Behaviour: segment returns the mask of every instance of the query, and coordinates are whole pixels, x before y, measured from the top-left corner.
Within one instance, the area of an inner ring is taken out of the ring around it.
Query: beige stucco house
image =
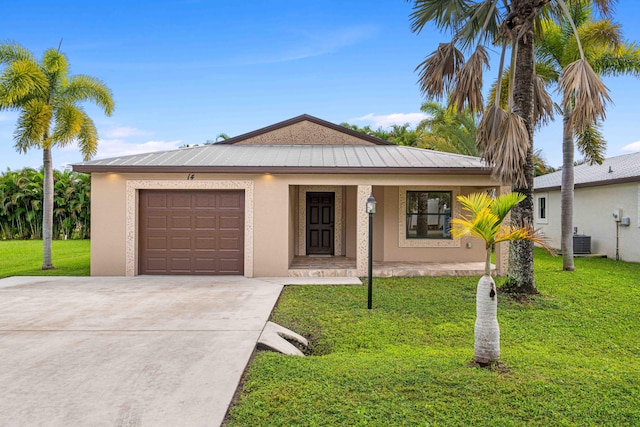
[[[575,179],[574,192],[574,213],[573,224],[580,240],[584,236],[590,237],[590,253],[603,254],[610,258],[636,262],[640,262],[640,152],[605,159],[601,165],[580,165],[574,168]],[[561,171],[534,178],[535,220],[536,226],[542,229],[551,240],[552,247],[561,248]]]
[[[477,158],[395,145],[307,115],[303,115],[215,144],[159,152],[91,161],[73,165],[75,171],[92,173],[92,199],[91,274],[126,276],[145,274],[233,274],[255,277],[297,275],[294,264],[298,258],[313,257],[323,260],[325,266],[342,265],[346,275],[366,275],[368,256],[368,215],[365,209],[366,199],[372,194],[377,202],[377,210],[373,217],[373,260],[379,263],[405,261],[449,263],[483,261],[484,249],[478,240],[453,239],[449,232],[450,219],[462,212],[455,196],[494,189],[498,193],[509,191],[492,180],[489,169]],[[506,248],[498,248],[497,273],[506,271]]]

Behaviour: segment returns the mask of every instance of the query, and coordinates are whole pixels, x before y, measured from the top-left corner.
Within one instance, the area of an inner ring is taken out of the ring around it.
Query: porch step
[[[374,277],[431,277],[454,276],[482,276],[484,273],[484,269],[480,269],[476,270],[470,269],[442,268],[413,268],[401,267],[397,268],[391,267],[383,267],[381,268],[374,268],[372,273]]]
[[[288,269],[288,277],[358,277],[357,270],[355,269]]]

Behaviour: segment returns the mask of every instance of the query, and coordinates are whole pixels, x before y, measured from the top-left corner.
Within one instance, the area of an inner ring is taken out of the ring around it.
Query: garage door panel
[[[244,274],[244,191],[208,190],[140,190],[139,245],[139,274]]]
[[[169,202],[168,205],[173,209],[181,209],[179,208],[190,209],[192,206],[192,200],[193,196],[192,196],[191,192],[173,192],[168,195]]]
[[[216,222],[217,217],[214,215],[209,215],[205,216],[201,215],[195,216],[195,229],[201,230],[216,229]]]
[[[195,261],[195,271],[199,274],[215,274],[219,269],[217,260],[212,258],[197,258]]]
[[[189,237],[183,237],[173,236],[175,237],[171,237],[170,246],[171,250],[184,250],[189,251],[191,248],[191,238]]]
[[[172,216],[170,218],[170,227],[175,230],[180,230],[178,229],[186,230],[190,230],[192,227],[192,218],[190,215],[181,214]]]
[[[150,194],[144,201],[145,205],[148,207],[161,207],[166,208],[167,206],[167,199],[166,194]]]
[[[146,259],[146,269],[150,272],[163,272],[167,270],[167,262],[166,258],[162,258],[150,257]]]
[[[240,250],[242,245],[242,243],[239,238],[235,237],[220,237],[218,240],[219,244],[218,249],[223,250]]]
[[[149,250],[160,250],[164,251],[167,246],[167,238],[163,236],[155,236],[151,237],[146,238],[146,245]]]
[[[225,194],[218,198],[218,207],[222,209],[229,209],[240,210],[244,211],[244,205],[243,194]]]
[[[244,226],[244,216],[238,215],[220,215],[219,220],[219,228],[222,230],[241,230]]]
[[[194,246],[196,250],[216,250],[217,240],[215,237],[199,237],[195,239],[195,244]]]
[[[214,194],[206,194],[202,193],[200,194],[196,194],[193,199],[193,208],[198,209],[203,209],[208,210],[216,207],[218,196]]]
[[[242,274],[241,270],[238,265],[235,259],[219,259],[219,263],[218,270],[223,274]]]
[[[147,225],[146,223],[147,228],[151,228],[155,229],[166,230],[167,226],[167,219],[166,215],[151,215],[147,217]]]

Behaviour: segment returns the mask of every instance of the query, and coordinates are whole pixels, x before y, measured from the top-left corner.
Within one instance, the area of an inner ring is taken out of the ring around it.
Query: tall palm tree
[[[487,108],[479,125],[477,139],[483,156],[493,168],[495,177],[505,182],[511,182],[515,190],[525,195],[525,199],[513,209],[512,217],[520,223],[533,223],[533,162],[534,96],[547,96],[536,78],[534,62],[534,29],[536,21],[543,15],[560,15],[567,12],[567,3],[571,4],[580,0],[414,0],[413,12],[410,17],[412,30],[419,33],[430,21],[438,28],[452,33],[451,42],[443,43],[417,67],[421,91],[430,98],[439,99],[446,93],[451,93],[449,102],[461,111],[467,108],[474,112],[483,111],[482,85],[483,71],[488,63],[488,53],[484,46],[503,45],[497,78],[502,78],[506,51],[510,45],[511,79],[508,108],[503,110],[498,101]],[[609,99],[606,89],[586,60],[582,57],[565,70],[561,82],[567,89],[567,95],[575,98],[575,110],[581,113],[573,116],[582,127],[593,124],[604,116],[604,104]],[[536,293],[533,266],[533,242],[519,241],[510,245],[508,283],[510,290],[521,293]],[[606,14],[614,0],[595,0],[601,11]],[[466,61],[463,51],[472,52]],[[496,101],[502,97],[497,93]]]
[[[511,193],[500,195],[494,199],[486,193],[475,193],[468,196],[458,196],[457,199],[468,212],[467,216],[452,219],[451,233],[456,238],[467,236],[478,237],[484,241],[486,250],[485,267],[485,273],[478,282],[476,296],[476,319],[474,331],[474,362],[485,365],[500,359],[500,332],[497,317],[497,290],[491,274],[491,253],[496,244],[506,241],[527,241],[539,244],[551,252],[543,236],[529,225],[519,226],[502,224],[509,213],[516,205],[524,200],[526,196],[520,193]]]
[[[581,50],[597,74],[606,75],[632,74],[636,76],[640,76],[640,49],[636,44],[623,42],[620,26],[607,19],[595,20],[592,7],[589,2],[583,1],[570,5],[570,14],[578,34],[580,43],[573,35],[571,21],[565,18],[557,20],[546,19],[542,21],[540,37],[537,41],[535,56],[540,69],[544,68],[546,76],[553,82],[558,83],[568,66],[581,57]],[[574,135],[578,149],[589,164],[603,163],[606,143],[596,124],[580,129],[572,119],[575,101],[574,97],[564,97],[564,102],[561,107],[563,116],[563,158],[561,196],[561,248],[563,256],[563,270],[574,271],[573,249],[574,145]]]
[[[14,136],[15,148],[22,153],[34,148],[41,149],[43,153],[44,183],[43,224],[43,260],[42,269],[53,269],[51,249],[53,223],[54,189],[51,149],[56,146],[65,146],[77,141],[85,160],[90,159],[97,151],[98,134],[94,123],[78,103],[89,100],[102,109],[107,116],[112,114],[114,106],[111,92],[106,85],[96,78],[84,75],[69,76],[68,62],[66,56],[57,49],[48,49],[38,61],[30,51],[15,43],[1,43],[0,48],[0,64],[5,66],[0,78],[0,110],[15,110],[20,112]]]

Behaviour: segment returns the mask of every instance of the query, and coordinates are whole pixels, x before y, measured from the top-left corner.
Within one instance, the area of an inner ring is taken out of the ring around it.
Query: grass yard
[[[231,411],[228,422],[232,426],[447,426],[623,426],[640,425],[640,265],[603,259],[577,259],[575,273],[561,272],[562,260],[536,251],[537,286],[542,295],[523,305],[499,294],[499,318],[502,335],[502,360],[508,371],[491,371],[466,365],[472,359],[476,278],[436,278],[374,279],[373,310],[366,310],[366,287],[287,287],[271,319],[313,340],[312,356],[300,358],[259,351],[247,374],[239,402]]]
[[[90,240],[70,240],[64,241],[54,240],[52,249],[54,269],[42,271],[42,240],[16,240],[14,241],[0,241],[0,278],[15,276],[88,276],[90,272]]]

